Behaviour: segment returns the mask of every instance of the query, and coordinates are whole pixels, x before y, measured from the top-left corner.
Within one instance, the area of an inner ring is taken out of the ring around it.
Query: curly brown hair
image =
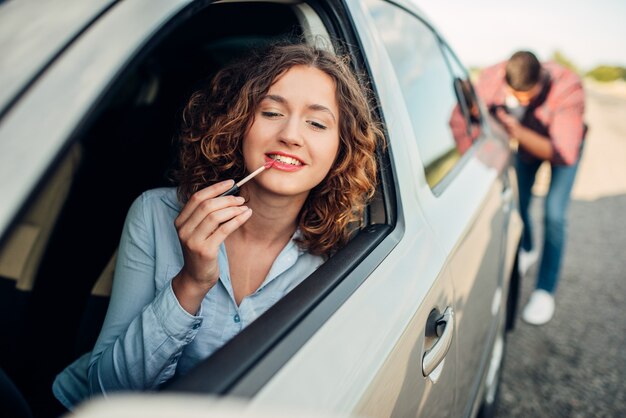
[[[339,125],[340,144],[336,159],[325,179],[311,191],[296,221],[302,235],[298,243],[301,248],[315,255],[330,255],[348,241],[352,230],[349,225],[361,221],[365,206],[375,192],[377,171],[376,148],[384,139],[382,132],[373,118],[365,91],[350,68],[348,59],[319,48],[305,44],[280,44],[252,53],[248,57],[219,71],[208,87],[193,94],[183,111],[183,123],[178,139],[180,144],[179,165],[173,176],[178,183],[178,198],[184,204],[196,191],[223,179],[243,177],[246,173],[242,150],[242,142],[245,132],[252,122],[257,107],[276,79],[292,67],[298,65],[313,67],[326,73],[335,81],[337,102],[339,106]]]

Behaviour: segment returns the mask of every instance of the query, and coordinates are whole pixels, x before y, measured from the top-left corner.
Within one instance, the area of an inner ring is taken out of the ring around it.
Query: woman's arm
[[[129,211],[122,234],[110,303],[102,330],[92,353],[88,375],[91,394],[97,394],[111,391],[152,389],[172,377],[176,369],[177,362],[185,346],[192,341],[202,321],[200,316],[189,315],[178,303],[169,282],[157,292],[155,276],[155,237],[151,217],[147,210],[146,193],[134,202]]]
[[[194,194],[173,223],[177,230],[184,261],[183,268],[163,286],[157,289],[155,245],[158,228],[172,228],[153,221],[153,212],[162,208],[151,208],[145,193],[132,204],[122,234],[116,267],[111,299],[104,325],[92,354],[88,375],[91,394],[95,394],[109,391],[154,389],[173,376],[184,347],[194,339],[202,322],[201,309],[202,299],[219,279],[218,253],[219,247],[226,237],[249,218],[251,211],[242,205],[244,198],[231,196],[217,197],[233,184],[227,181],[206,188]]]

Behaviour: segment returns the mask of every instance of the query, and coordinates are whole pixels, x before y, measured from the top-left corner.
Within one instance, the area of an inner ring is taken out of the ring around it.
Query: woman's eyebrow
[[[315,111],[320,111],[327,112],[333,119],[336,123],[336,118],[332,111],[327,107],[320,104],[310,104],[308,108]],[[267,94],[263,99],[274,101],[280,104],[287,105],[287,100],[283,97],[279,95]]]
[[[287,102],[285,98],[281,96],[277,95],[268,94],[262,99],[265,100],[271,100],[277,102],[281,104],[286,104]]]
[[[308,106],[311,109],[317,111],[323,111],[328,113],[333,119],[333,121],[337,122],[336,121],[336,119],[333,113],[330,109],[325,106],[318,104],[312,104]]]

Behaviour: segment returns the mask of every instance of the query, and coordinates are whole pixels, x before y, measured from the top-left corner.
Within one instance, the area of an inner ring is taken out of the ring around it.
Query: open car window
[[[2,357],[13,359],[2,367],[24,393],[27,401],[44,409],[53,403],[50,387],[55,374],[93,346],[105,314],[113,276],[113,265],[124,219],[131,202],[144,190],[169,184],[168,173],[176,161],[172,139],[178,129],[180,110],[191,93],[229,62],[254,47],[288,37],[323,43],[340,53],[352,55],[353,69],[362,75],[367,73],[348,19],[332,6],[312,3],[269,2],[223,3],[197,2],[181,9],[172,6],[159,24],[145,32],[137,50],[119,65],[105,68],[109,73],[101,75],[103,90],[87,99],[80,109],[67,108],[77,115],[55,134],[59,141],[45,146],[54,154],[40,171],[40,178],[2,238],[0,250],[1,324],[5,336],[0,346]],[[379,188],[365,215],[364,224],[351,241],[300,285],[188,375],[167,385],[166,389],[221,393],[232,391],[250,394],[259,388],[353,292],[394,245],[388,238],[395,227],[395,196],[387,150],[381,149],[378,156],[380,164]],[[33,89],[51,89],[46,97],[63,92],[43,75]],[[35,364],[37,341],[56,341],[46,348],[45,362]],[[93,49],[102,51],[108,40],[104,35],[93,39]],[[115,7],[100,19],[117,19]],[[41,317],[56,325],[41,328]],[[75,67],[76,77],[83,73]]]

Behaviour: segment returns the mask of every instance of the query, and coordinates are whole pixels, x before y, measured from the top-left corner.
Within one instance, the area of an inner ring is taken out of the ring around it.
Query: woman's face
[[[250,172],[258,168],[268,161],[274,160],[272,168],[265,171],[255,178],[252,187],[277,195],[306,197],[311,189],[320,183],[328,173],[337,155],[339,144],[339,110],[335,95],[335,82],[330,76],[318,69],[306,66],[299,65],[291,68],[274,81],[267,94],[261,101],[255,112],[253,122],[243,138],[243,154],[246,166]]]

